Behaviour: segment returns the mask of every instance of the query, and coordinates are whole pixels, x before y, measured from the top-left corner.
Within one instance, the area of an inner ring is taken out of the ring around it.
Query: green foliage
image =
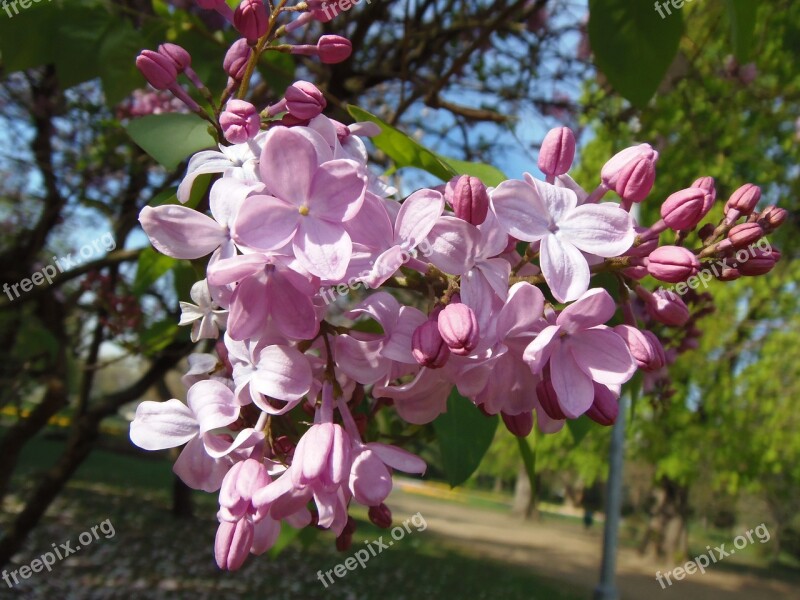
[[[755,27],[758,8],[758,3],[751,0],[726,0],[729,17],[731,24],[731,37],[734,54],[741,64],[748,61],[750,57],[754,40]]]
[[[126,128],[130,136],[141,148],[162,165],[169,170],[173,170],[185,159],[199,150],[207,149],[215,146],[215,141],[208,129],[209,125],[197,116],[192,114],[171,113],[167,114],[150,115],[131,121]]]
[[[149,246],[143,249],[139,257],[135,278],[131,290],[133,294],[139,297],[150,289],[152,285],[178,264],[178,260],[160,253]]]
[[[637,107],[644,107],[656,91],[674,58],[683,32],[683,18],[680,11],[674,9],[671,15],[660,16],[651,2],[623,0],[590,0],[590,16],[588,29],[591,45],[597,65],[617,91]]]
[[[487,417],[475,408],[472,402],[460,395],[454,386],[447,402],[447,412],[439,416],[433,423],[440,446],[443,464],[448,482],[454,487],[460,485],[470,477],[478,467],[492,442],[499,420],[497,416]]]
[[[0,18],[0,54],[7,70],[11,72],[49,64],[55,65],[61,85],[66,88],[99,77],[108,103],[116,104],[144,82],[135,70],[134,59],[139,50],[148,45],[145,37],[126,20],[122,19],[103,3],[91,0],[72,0],[64,3],[40,2],[22,11],[12,19]]]
[[[500,170],[490,165],[479,163],[472,163],[442,156],[426,148],[409,136],[385,122],[378,117],[360,108],[350,105],[347,110],[355,120],[372,122],[380,126],[382,133],[371,139],[376,147],[382,151],[394,161],[396,168],[412,167],[426,171],[444,181],[448,180],[457,175],[466,174],[480,178],[488,186],[495,186],[507,178]]]

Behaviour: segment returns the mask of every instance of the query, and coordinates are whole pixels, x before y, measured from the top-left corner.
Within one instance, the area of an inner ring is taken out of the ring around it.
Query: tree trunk
[[[176,518],[183,518],[190,519],[194,517],[193,493],[192,489],[185,484],[178,476],[174,476],[172,512]]]
[[[537,506],[536,490],[532,489],[527,473],[523,464],[519,469],[516,481],[514,501],[512,507],[512,513],[521,517],[526,520],[534,519],[538,520],[540,516]]]
[[[681,485],[667,477],[663,477],[654,491],[655,503],[650,513],[651,517],[646,531],[639,549],[641,554],[681,561],[688,556],[688,534],[687,525],[689,513],[688,497],[689,493],[688,486]]]

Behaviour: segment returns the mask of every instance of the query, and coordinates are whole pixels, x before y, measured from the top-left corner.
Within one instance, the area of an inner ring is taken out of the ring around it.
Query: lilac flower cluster
[[[261,554],[275,544],[282,522],[296,528],[314,526],[334,531],[339,549],[347,548],[355,526],[348,512],[353,501],[368,508],[373,522],[388,528],[392,514],[384,503],[391,490],[393,470],[422,474],[426,463],[401,448],[370,439],[366,423],[382,410],[392,410],[409,424],[427,424],[444,412],[453,387],[486,415],[501,415],[510,432],[525,437],[536,423],[546,433],[584,414],[604,426],[615,422],[621,388],[637,371],[659,372],[667,361],[662,342],[643,324],[683,327],[691,314],[680,298],[647,291],[639,282],[647,275],[672,283],[693,276],[703,261],[733,252],[778,227],[787,213],[774,207],[755,213],[760,194],[755,186],[744,187],[728,201],[723,222],[699,229],[700,248],[684,248],[685,240],[712,208],[716,194],[713,180],[706,177],[664,201],[661,221],[646,229],[629,212],[652,192],[658,155],[647,143],[621,151],[604,166],[599,187],[587,193],[568,174],[576,148],[572,131],[559,127],[546,136],[538,161],[546,181],[529,175],[488,189],[477,177],[459,176],[437,189],[421,189],[398,201],[396,190],[370,172],[364,138],[380,132],[370,123],[346,125],[324,116],[325,96],[313,84],[299,80],[276,103],[260,111],[242,98],[231,99],[214,121],[228,143],[192,156],[177,195],[185,203],[198,175],[217,174],[209,195],[210,216],[180,204],[144,208],[139,219],[156,250],[179,259],[208,258],[206,277],[192,287],[192,303],[182,302],[182,324],[192,324],[192,340],[216,339],[216,354],[191,355],[187,401],[142,402],[131,427],[131,440],[148,451],[184,446],[174,470],[190,487],[220,494],[216,554],[219,567],[236,570],[250,553]],[[273,28],[260,0],[244,0],[232,17],[243,38],[231,48],[224,64],[236,90]],[[372,291],[339,322],[319,290],[354,280]],[[148,78],[163,74],[152,66],[184,55],[174,49],[148,54],[139,66]],[[342,39],[324,35],[314,50],[322,60],[341,58]],[[597,273],[610,273],[620,285],[618,299],[592,282]],[[727,278],[765,273],[779,258],[777,251],[763,258],[760,272],[727,273]],[[294,24],[319,20],[319,7],[310,3]],[[659,247],[660,232],[676,231],[675,244]],[[199,4],[228,14],[227,3],[206,1]],[[162,89],[175,89],[175,81],[161,80]],[[601,201],[612,190],[620,201]]]

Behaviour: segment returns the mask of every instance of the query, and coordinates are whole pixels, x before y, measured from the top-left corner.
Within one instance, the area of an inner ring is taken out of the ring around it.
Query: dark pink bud
[[[460,303],[451,303],[442,310],[438,317],[438,329],[443,339],[453,354],[464,356],[468,355],[477,347],[479,340],[479,327],[475,313],[467,305]]]
[[[648,258],[647,270],[655,278],[665,282],[674,283],[685,281],[690,277],[698,273],[700,266],[699,260],[693,253],[685,248],[677,246],[665,246],[657,248]]]
[[[761,224],[757,223],[743,223],[735,226],[728,232],[727,239],[733,248],[738,249],[743,248],[761,239],[766,234]]]
[[[309,82],[300,80],[288,87],[285,94],[286,110],[295,117],[304,120],[310,120],[322,113],[327,104],[325,99],[321,91],[316,86]]]
[[[645,297],[646,306],[647,310],[651,317],[657,321],[669,326],[681,327],[687,323],[690,317],[690,313],[688,308],[681,298],[673,292],[661,290],[657,291]]]
[[[164,90],[169,89],[176,84],[178,72],[172,60],[166,56],[150,50],[142,50],[136,59],[136,66],[147,80],[150,85],[159,90]]]
[[[372,523],[378,527],[385,529],[391,528],[392,523],[392,514],[390,508],[382,503],[379,505],[370,507],[368,513],[369,518]]]
[[[778,252],[767,250],[763,250],[759,248],[753,248],[751,257],[750,255],[747,260],[740,263],[737,268],[740,274],[746,276],[757,276],[765,274],[772,270],[780,256]]]
[[[658,153],[648,144],[640,144],[640,145],[627,148],[618,153],[606,162],[601,172],[601,178],[604,184],[610,189],[616,189],[620,174],[625,167],[642,159],[650,160],[654,166],[658,159]]]
[[[705,189],[698,187],[691,187],[671,194],[664,202],[661,207],[661,216],[667,226],[675,231],[686,231],[691,230],[703,219],[713,206],[714,196]]]
[[[640,330],[634,327],[627,325],[619,325],[613,328],[616,333],[625,340],[638,367],[646,371],[655,371],[662,368],[666,363],[665,352],[663,346],[655,334],[646,330]]]
[[[449,358],[450,354],[450,350],[439,331],[439,327],[436,321],[429,320],[421,325],[413,332],[412,339],[412,354],[417,362],[422,366],[434,369],[443,367]]]
[[[536,391],[538,401],[545,413],[551,418],[557,420],[563,420],[567,418],[560,405],[555,391],[551,381],[548,376],[537,384]]]
[[[736,268],[728,267],[723,267],[720,274],[717,278],[720,281],[733,281],[741,277],[741,273]]]
[[[243,100],[233,99],[228,101],[225,109],[220,116],[220,125],[227,141],[236,144],[243,143],[252,138],[260,131],[260,118],[257,109],[251,104]]]
[[[624,269],[622,272],[625,276],[638,281],[644,278],[649,275],[646,265],[637,265]]]
[[[769,206],[763,211],[759,217],[759,222],[771,231],[776,229],[782,225],[788,216],[788,210],[774,206]]]
[[[446,198],[453,208],[454,212],[457,217],[477,226],[484,222],[488,214],[489,200],[487,189],[478,177],[463,175],[454,179],[455,183],[449,183],[446,188]],[[451,189],[452,193],[448,193]]]
[[[262,0],[243,0],[234,12],[233,25],[239,32],[250,44],[254,44],[261,37],[266,34],[268,25],[268,17],[265,5]]]
[[[528,411],[515,415],[509,415],[505,413],[501,413],[502,419],[507,429],[514,435],[518,437],[527,437],[531,432],[533,428],[533,411]]]
[[[607,387],[595,382],[594,385],[595,394],[594,401],[592,405],[585,414],[591,419],[597,423],[604,426],[610,426],[614,424],[619,414],[619,403],[617,397]]]
[[[749,183],[738,188],[727,202],[725,206],[726,223],[730,225],[736,221],[741,215],[748,216],[753,212],[761,197],[761,188],[753,184]]]
[[[163,43],[158,48],[158,52],[172,61],[179,73],[183,72],[186,68],[191,66],[191,56],[185,49],[178,45],[170,43]]]
[[[252,53],[252,50],[248,44],[246,39],[243,38],[238,40],[228,49],[223,62],[224,69],[231,78],[237,81],[241,80],[245,73],[246,67]]]
[[[640,202],[644,200],[653,188],[655,181],[655,162],[649,156],[640,156],[630,162],[621,169],[618,174],[616,184],[614,188],[620,197],[629,202]]]
[[[547,176],[551,178],[567,173],[573,162],[575,153],[576,143],[575,137],[572,131],[568,127],[552,128],[544,138],[539,154],[538,165],[540,170]]]
[[[711,196],[711,201],[712,205],[716,198],[716,192],[715,181],[713,177],[708,176],[702,177],[696,180],[690,187],[700,188],[705,190],[707,194]]]
[[[632,247],[623,255],[638,258],[643,258],[648,256],[657,248],[659,243],[658,236],[654,236],[645,239],[640,245]],[[648,232],[647,228],[640,226],[634,226],[637,235],[644,235]]]
[[[327,64],[334,64],[342,62],[348,59],[352,52],[352,44],[349,39],[336,35],[323,35],[319,40],[317,44],[318,54],[322,63]]]

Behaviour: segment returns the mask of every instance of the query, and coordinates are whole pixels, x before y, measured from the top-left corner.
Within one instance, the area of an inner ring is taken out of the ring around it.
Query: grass
[[[115,527],[115,537],[99,540],[55,567],[52,573],[40,573],[16,588],[31,598],[154,598],[283,598],[363,600],[382,599],[402,600],[425,596],[469,599],[574,600],[583,596],[519,567],[474,557],[429,533],[414,530],[366,563],[366,568],[349,571],[326,589],[316,576],[318,571],[326,572],[382,536],[387,543],[391,536],[366,520],[364,511],[353,511],[358,525],[351,549],[343,553],[335,552],[333,535],[323,531],[297,540],[276,557],[251,557],[240,573],[220,573],[213,561],[213,543],[216,527],[216,497],[197,492],[197,517],[194,521],[176,520],[169,513],[170,493],[173,480],[170,461],[99,450],[95,450],[32,536],[18,563],[23,565],[50,549],[51,544],[77,539],[80,533],[109,518]],[[20,490],[35,484],[36,475],[56,458],[64,445],[59,441],[40,437],[25,448],[14,484]]]

